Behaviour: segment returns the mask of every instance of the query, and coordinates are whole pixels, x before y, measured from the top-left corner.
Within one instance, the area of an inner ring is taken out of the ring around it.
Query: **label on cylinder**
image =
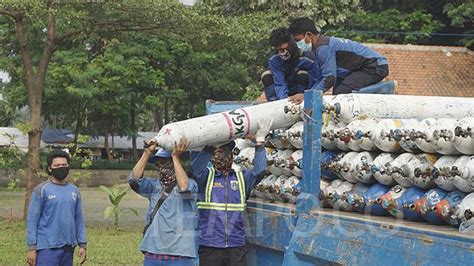
[[[236,109],[238,110],[234,110],[227,112],[222,113],[222,114],[225,118],[227,122],[229,133],[228,141],[236,137],[244,137],[249,134],[250,130],[250,121],[248,113],[243,109]]]

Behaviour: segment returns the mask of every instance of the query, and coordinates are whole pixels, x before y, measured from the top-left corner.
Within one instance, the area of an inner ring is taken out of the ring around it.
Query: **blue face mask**
[[[303,51],[311,51],[312,47],[311,43],[307,44],[305,41],[305,38],[303,38],[303,39],[299,41],[296,43],[299,49]],[[306,38],[306,35],[305,36]]]

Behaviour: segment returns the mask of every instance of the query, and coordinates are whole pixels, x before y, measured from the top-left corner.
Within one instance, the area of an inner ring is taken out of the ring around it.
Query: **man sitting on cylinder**
[[[268,70],[262,73],[261,79],[264,86],[264,91],[267,101],[271,101],[283,99],[290,97],[290,101],[297,97],[302,97],[305,90],[312,87],[317,79],[317,72],[314,53],[308,52],[304,52],[299,49],[286,28],[277,28],[270,33],[270,43],[274,49],[268,60]]]

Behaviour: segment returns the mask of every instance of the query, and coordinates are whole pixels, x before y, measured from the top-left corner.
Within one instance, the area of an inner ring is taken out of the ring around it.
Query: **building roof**
[[[74,140],[72,136],[71,138],[71,134],[73,137],[73,134],[71,130],[63,129],[54,129],[46,128],[42,130],[41,140],[42,139],[45,143],[50,144],[67,144]]]
[[[389,64],[389,79],[397,80],[398,84],[395,94],[424,95],[448,96],[467,97],[474,97],[474,53],[468,49],[463,47],[435,46],[407,45],[379,44],[365,44],[376,50],[388,58]]]
[[[21,131],[16,128],[6,127],[0,127],[0,147],[8,147],[13,145],[11,144],[13,144],[23,151],[26,152],[28,151],[28,136],[23,134]],[[46,145],[42,140],[40,143],[40,148],[44,148]]]

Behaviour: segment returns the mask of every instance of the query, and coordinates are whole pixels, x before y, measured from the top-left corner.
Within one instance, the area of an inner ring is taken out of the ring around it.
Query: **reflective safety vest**
[[[213,189],[214,185],[215,173],[215,169],[212,167],[208,167],[209,172],[206,185],[205,191],[204,201],[197,202],[198,209],[202,209],[224,211],[245,211],[246,204],[245,180],[242,172],[238,171],[236,172],[238,187],[235,189],[238,189],[240,196],[240,202],[233,202],[229,203],[225,202],[220,202],[212,196]],[[233,189],[231,191],[227,191],[227,193],[231,193]],[[230,182],[235,182],[234,180],[230,180]],[[224,190],[226,185],[224,184]]]

